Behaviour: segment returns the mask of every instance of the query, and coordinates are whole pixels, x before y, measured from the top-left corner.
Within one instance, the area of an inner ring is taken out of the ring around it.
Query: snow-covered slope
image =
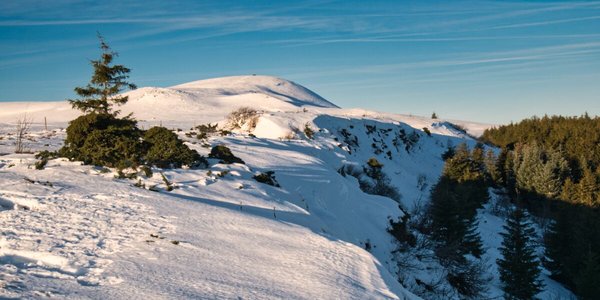
[[[206,156],[211,146],[224,144],[247,164],[223,165],[212,159],[209,169],[153,169],[153,175],[132,180],[114,178],[115,171],[58,159],[51,160],[44,170],[35,170],[33,154],[13,154],[13,125],[0,125],[0,250],[0,297],[119,298],[315,299],[418,299],[412,292],[430,298],[420,282],[431,283],[443,276],[443,270],[433,262],[419,261],[420,270],[401,270],[394,260],[395,243],[386,230],[389,224],[426,200],[443,167],[441,156],[448,146],[466,142],[471,145],[476,142],[455,126],[456,122],[354,109],[340,109],[306,89],[284,80],[266,76],[241,76],[195,82],[168,88],[145,88],[129,92],[130,102],[121,109],[125,112],[132,111],[146,128],[160,123],[184,129],[177,134],[192,148]],[[260,111],[256,128],[236,131],[232,134],[199,140],[187,130],[192,126],[212,122],[224,123],[225,115],[241,106],[252,106]],[[365,194],[354,176],[341,176],[342,170],[361,169],[372,156],[383,164],[383,170],[399,193],[397,199]],[[69,115],[57,113],[57,104],[29,105],[29,110],[62,117],[45,132],[38,120],[25,145],[33,151],[59,149]],[[501,219],[482,209],[480,232],[487,247],[498,247]],[[10,123],[25,107],[13,104],[0,104],[0,122]],[[547,289],[542,298],[569,297],[569,293],[545,276]],[[253,175],[272,170],[280,188],[254,181]],[[492,281],[488,297],[501,296],[496,273]],[[493,248],[486,256],[492,261],[499,255]],[[315,132],[311,139],[305,132],[306,127]],[[163,175],[174,189],[168,192]]]

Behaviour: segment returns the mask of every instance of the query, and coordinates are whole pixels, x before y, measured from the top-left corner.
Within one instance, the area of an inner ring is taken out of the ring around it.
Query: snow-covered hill
[[[129,103],[119,108],[124,114],[133,113],[138,120],[154,123],[173,124],[196,122],[201,120],[218,121],[233,110],[242,106],[248,106],[265,111],[284,111],[297,110],[302,107],[333,108],[337,107],[310,90],[293,82],[274,77],[249,75],[251,76],[235,76],[203,80],[187,83],[167,88],[145,87],[125,93],[129,98]],[[44,121],[44,117],[51,123],[64,123],[76,117],[79,113],[71,109],[67,101],[59,102],[16,102],[0,103],[0,123],[13,123],[22,113],[27,112],[38,123]]]
[[[35,170],[33,154],[13,154],[13,120],[27,109],[36,123],[25,145],[33,151],[59,149],[64,138],[66,122],[77,115],[64,103],[0,103],[0,133],[0,292],[0,297],[121,298],[298,299],[419,299],[414,294],[427,295],[419,281],[430,284],[444,274],[435,263],[420,261],[422,269],[403,272],[393,260],[394,240],[386,231],[390,222],[427,200],[430,188],[437,180],[444,165],[440,155],[451,145],[476,143],[453,122],[355,109],[341,109],[305,88],[286,80],[263,76],[239,76],[199,81],[167,88],[144,88],[129,92],[130,102],[121,108],[125,113],[132,112],[145,128],[160,124],[183,129],[178,134],[192,148],[206,156],[211,146],[224,144],[247,163],[227,165],[212,160],[209,169],[153,169],[153,175],[132,180],[114,178],[115,171],[58,159],[50,161],[44,170]],[[250,106],[260,111],[256,128],[201,140],[190,134],[190,127],[210,122],[224,124],[227,114],[242,106]],[[399,193],[394,199],[364,193],[355,177],[341,175],[351,169],[360,170],[372,156],[383,164],[383,170]],[[502,221],[485,209],[480,212],[480,233],[489,249],[487,258],[494,263]],[[544,276],[547,288],[542,297],[568,297],[570,293]],[[256,173],[273,171],[280,188],[260,183],[252,178]],[[490,297],[500,296],[497,274],[491,271]],[[49,132],[41,128],[40,117],[52,118]],[[484,128],[479,124],[460,123],[465,128]],[[174,189],[168,192],[163,175]],[[315,132],[312,137],[305,133],[305,127]]]

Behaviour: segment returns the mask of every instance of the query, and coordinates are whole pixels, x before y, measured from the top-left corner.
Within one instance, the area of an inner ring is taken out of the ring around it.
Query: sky
[[[56,101],[75,97],[73,88],[88,83],[92,70],[88,60],[99,58],[99,51],[96,33],[100,32],[119,56],[116,62],[132,69],[130,80],[139,86],[166,87],[195,80],[232,75],[256,74],[277,76],[297,82],[343,108],[359,107],[380,111],[429,116],[433,112],[443,118],[502,124],[537,115],[580,115],[587,111],[590,115],[600,115],[600,1],[400,1],[271,1],[148,1],[4,0],[0,3],[0,101]]]

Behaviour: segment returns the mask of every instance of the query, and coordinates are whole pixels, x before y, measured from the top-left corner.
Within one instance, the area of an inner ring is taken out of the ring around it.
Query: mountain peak
[[[173,86],[169,89],[179,90],[209,96],[228,96],[259,93],[278,99],[298,107],[305,106],[312,106],[328,108],[335,108],[339,107],[328,101],[319,95],[305,87],[289,80],[271,76],[259,75],[243,75],[239,76],[231,76],[200,80]]]

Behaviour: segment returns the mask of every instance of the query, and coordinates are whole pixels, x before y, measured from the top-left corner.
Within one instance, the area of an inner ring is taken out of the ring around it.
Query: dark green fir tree
[[[539,278],[540,272],[540,262],[536,255],[534,241],[535,231],[528,219],[528,217],[524,211],[520,209],[516,209],[509,217],[504,228],[505,232],[501,233],[503,240],[500,250],[502,258],[497,260],[502,286],[506,299],[520,299],[518,300],[533,299],[542,290],[543,284]]]
[[[576,279],[577,293],[579,297],[583,300],[590,300],[597,299],[600,295],[600,260],[596,254],[590,251],[589,250],[583,261],[583,267],[580,272]]]
[[[69,100],[73,108],[80,110],[85,113],[111,114],[116,116],[119,112],[113,111],[112,106],[125,104],[129,100],[127,96],[117,95],[126,89],[136,89],[135,85],[126,81],[129,77],[130,69],[121,65],[117,65],[113,64],[113,59],[119,55],[110,48],[102,36],[98,34],[102,54],[98,60],[91,60],[91,64],[94,70],[91,80],[85,87],[75,87],[75,93],[81,98],[76,100]]]

